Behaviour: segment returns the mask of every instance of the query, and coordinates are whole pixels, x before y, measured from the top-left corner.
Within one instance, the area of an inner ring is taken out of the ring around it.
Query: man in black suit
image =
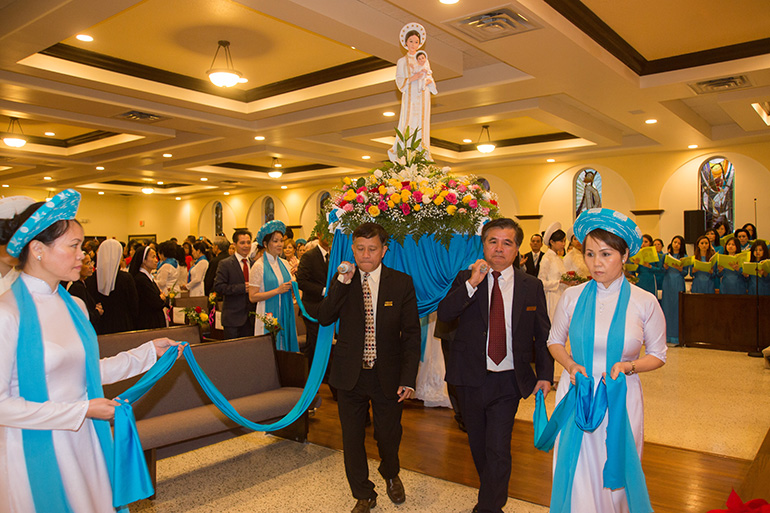
[[[204,278],[204,291],[207,297],[213,290],[213,287],[218,267],[222,260],[223,260],[229,256],[228,250],[230,243],[224,236],[216,236],[212,248],[213,256],[209,263],[209,266]]]
[[[540,251],[543,245],[543,239],[541,234],[535,232],[530,239],[530,244],[531,252],[527,253],[522,256],[524,263],[526,273],[535,277],[538,277],[541,261],[544,254]]]
[[[319,307],[326,291],[326,283],[330,245],[327,234],[319,238],[319,245],[305,253],[300,260],[296,275],[299,289],[303,292],[302,301],[309,315],[317,319]],[[302,317],[306,327],[306,343],[303,352],[308,356],[308,366],[312,364],[319,328],[319,324]]]
[[[236,250],[234,254],[222,260],[218,266],[213,289],[219,296],[223,296],[222,321],[225,339],[239,338],[254,335],[254,319],[248,313],[255,310],[255,305],[249,301],[248,288],[250,268],[253,263],[248,256],[250,252],[252,235],[248,230],[240,229],[235,231],[233,238]]]
[[[323,327],[340,320],[339,330],[329,382],[338,389],[338,406],[342,432],[346,475],[354,497],[358,500],[351,513],[368,513],[376,504],[375,485],[369,480],[365,441],[365,422],[370,400],[373,410],[374,437],[377,441],[381,463],[378,470],[386,482],[387,494],[394,503],[399,504],[405,501],[405,491],[398,475],[400,468],[398,453],[402,433],[401,420],[403,401],[411,396],[414,390],[420,355],[420,328],[415,291],[412,280],[408,275],[381,265],[386,250],[387,233],[379,224],[365,222],[354,231],[352,249],[358,268],[344,261],[350,270],[336,276],[331,282],[327,296],[320,305],[318,320]]]
[[[446,323],[458,319],[458,327],[452,343],[446,378],[456,388],[474,462],[481,481],[475,513],[501,513],[506,501],[511,469],[511,433],[519,401],[542,389],[545,395],[550,391],[554,367],[546,345],[550,327],[542,283],[512,265],[523,237],[522,229],[513,219],[501,218],[487,223],[482,230],[484,258],[473,264],[470,271],[460,271],[449,292],[438,306],[438,318]],[[533,355],[537,375],[532,369]]]

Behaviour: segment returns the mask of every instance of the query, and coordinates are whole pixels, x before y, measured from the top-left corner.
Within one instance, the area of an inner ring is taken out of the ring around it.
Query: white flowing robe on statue
[[[408,125],[410,134],[414,134],[419,128],[418,136],[422,141],[422,146],[426,151],[426,158],[431,159],[429,148],[430,140],[431,91],[435,94],[435,88],[425,87],[424,80],[418,80],[410,81],[409,78],[421,69],[414,55],[407,54],[397,61],[396,84],[402,95],[401,106],[398,129],[403,135]],[[392,162],[397,159],[396,150],[397,140],[388,152],[389,157]]]
[[[553,322],[556,307],[562,294],[569,287],[561,282],[561,277],[567,272],[563,261],[552,249],[548,249],[542,257],[538,278],[543,283],[547,304],[549,319]]]
[[[628,512],[625,489],[613,490],[603,487],[603,469],[607,458],[606,449],[606,430],[608,419],[606,415],[601,425],[592,433],[584,432],[572,490],[571,513],[613,513]],[[640,288],[632,285],[625,325],[625,340],[621,361],[632,361],[638,359],[643,344],[645,348],[645,354],[652,355],[665,363],[667,350],[665,318],[656,297]],[[603,372],[607,370],[606,361],[607,339],[612,318],[618,301],[621,284],[624,278],[620,277],[607,288],[597,283],[596,312],[592,376],[596,387],[601,382]],[[565,347],[569,333],[569,326],[580,295],[588,283],[584,283],[565,291],[558,305],[549,336],[548,345],[558,344]],[[643,443],[643,400],[641,384],[638,374],[627,376],[627,409],[637,451],[641,459]],[[569,390],[570,378],[568,371],[564,370],[560,378],[556,399],[557,405]],[[553,460],[554,470],[557,462],[559,437],[557,439]]]
[[[249,278],[249,286],[257,288],[260,292],[264,292],[264,273],[263,258],[259,257],[255,262],[250,269]],[[279,258],[265,252],[265,254],[274,272],[279,284],[283,282],[283,276],[278,263]],[[264,328],[264,325],[259,318],[255,318],[255,334],[256,336],[268,333]],[[256,313],[264,316],[266,301],[260,301],[256,303]],[[288,271],[290,268],[288,262],[284,259],[280,258]],[[272,312],[274,317],[278,318],[278,312]],[[294,277],[292,275],[292,281],[296,281]],[[283,327],[285,323],[281,323]]]
[[[112,512],[112,493],[109,477],[99,441],[91,420],[85,417],[88,406],[85,369],[85,354],[82,342],[64,302],[56,290],[52,291],[44,281],[22,273],[21,278],[29,289],[39,314],[45,355],[44,363],[50,400],[44,403],[29,402],[19,396],[16,355],[19,326],[19,313],[13,293],[9,291],[0,296],[0,512],[27,513],[35,511],[28,478],[22,439],[22,428],[52,430],[53,443],[65,491],[73,511],[77,513]],[[100,361],[102,383],[111,383],[132,377],[149,369],[156,362],[156,352],[151,341],[137,348]],[[74,298],[87,316],[85,306],[80,299]]]

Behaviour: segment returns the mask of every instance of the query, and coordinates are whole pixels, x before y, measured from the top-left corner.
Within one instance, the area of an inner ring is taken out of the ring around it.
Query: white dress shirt
[[[502,296],[505,316],[506,336],[506,356],[499,364],[495,364],[488,354],[489,339],[489,329],[487,329],[487,370],[495,372],[505,371],[514,369],[513,351],[512,344],[512,313],[514,282],[514,273],[513,266],[509,266],[501,272],[498,281]],[[487,273],[488,295],[488,306],[491,306],[491,297],[494,284],[494,278],[491,270]],[[466,280],[466,286],[469,298],[473,296],[478,288],[472,287]]]

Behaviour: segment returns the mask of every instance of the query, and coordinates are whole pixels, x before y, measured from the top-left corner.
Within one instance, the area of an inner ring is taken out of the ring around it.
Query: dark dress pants
[[[240,326],[223,326],[224,335],[224,339],[232,339],[246,337],[250,337],[254,336],[254,326],[253,322],[247,321],[244,325]]]
[[[309,369],[312,365],[319,329],[319,324],[311,321],[303,317],[303,319],[306,329],[306,341],[305,346],[302,352],[307,356]],[[327,371],[328,373],[328,366]]]
[[[370,400],[372,405],[374,434],[381,460],[378,472],[386,479],[392,479],[398,476],[400,468],[398,453],[402,433],[401,420],[403,405],[397,398],[389,399],[383,395],[375,365],[374,369],[368,370],[362,369],[357,383],[352,390],[348,391],[338,389],[338,408],[342,430],[345,471],[354,499],[368,499],[377,497],[374,484],[369,478],[369,472],[365,446],[365,423]]]
[[[516,381],[515,370],[500,372],[487,372],[484,382],[480,387],[456,386],[463,418],[468,435],[471,452],[481,482],[478,496],[478,513],[501,513],[508,496],[508,485],[511,473],[511,435],[515,416],[521,396]]]

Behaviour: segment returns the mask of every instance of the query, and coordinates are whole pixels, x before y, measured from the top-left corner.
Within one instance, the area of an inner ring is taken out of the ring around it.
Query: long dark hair
[[[705,256],[706,260],[710,260],[715,253],[715,251],[712,246],[710,241],[707,236],[703,235],[697,239],[695,244],[694,255],[699,259]],[[706,255],[702,255],[699,245],[700,241],[706,239],[709,243],[709,247],[706,253]]]
[[[686,251],[685,242],[683,237],[679,235],[672,237],[672,241],[667,248],[669,253],[676,258],[680,259],[686,256]],[[673,241],[678,239],[680,242],[680,249],[678,254],[673,254],[672,249]]]
[[[770,258],[770,253],[766,244],[763,240],[756,240],[751,247],[751,262],[755,262],[762,261],[755,257],[754,252],[756,247],[761,247],[763,251],[763,255],[762,260],[766,260],[766,259]]]

